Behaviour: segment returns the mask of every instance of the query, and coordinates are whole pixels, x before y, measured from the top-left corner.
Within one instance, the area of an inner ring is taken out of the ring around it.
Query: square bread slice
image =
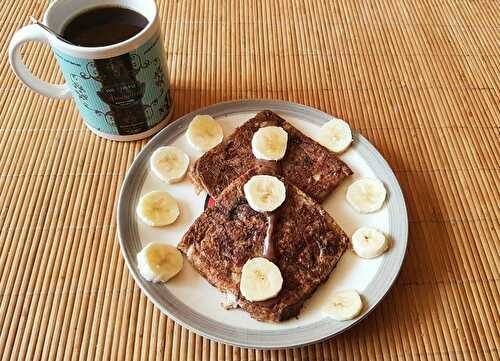
[[[223,293],[234,297],[238,306],[245,310],[254,318],[260,321],[282,321],[297,315],[306,299],[310,297],[319,285],[326,281],[350,242],[347,235],[327,212],[315,201],[294,185],[279,177],[285,183],[287,196],[285,201],[276,211],[277,220],[274,228],[273,239],[276,256],[273,261],[279,267],[284,280],[282,289],[275,298],[261,302],[250,302],[241,295],[239,287],[242,268],[246,261],[255,257],[262,257],[264,240],[268,225],[268,218],[266,214],[254,211],[248,204],[243,191],[244,184],[255,174],[269,174],[269,169],[265,167],[258,167],[247,172],[232,183],[222,192],[214,205],[206,209],[195,221],[184,236],[178,247],[198,272]]]
[[[269,126],[281,126],[288,134],[288,142],[285,157],[278,162],[281,170],[281,174],[285,179],[298,187],[311,197],[320,202],[324,200],[339,183],[347,176],[352,174],[352,170],[332,152],[304,134],[272,111],[266,110],[259,113],[239,127],[223,142],[206,153],[196,161],[191,171],[191,177],[198,189],[205,189],[214,200],[234,180],[253,167],[259,162],[252,153],[251,143],[253,135],[259,128]]]

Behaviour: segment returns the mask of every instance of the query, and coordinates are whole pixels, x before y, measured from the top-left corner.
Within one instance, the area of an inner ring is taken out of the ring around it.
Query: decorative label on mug
[[[131,135],[144,132],[152,128],[159,123],[170,113],[172,107],[168,75],[166,71],[159,33],[136,50],[116,57],[96,60],[77,58],[53,49],[67,83],[72,90],[77,105],[88,126],[97,131],[112,135]]]

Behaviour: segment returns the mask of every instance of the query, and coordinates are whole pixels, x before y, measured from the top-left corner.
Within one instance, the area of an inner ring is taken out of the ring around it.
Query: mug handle
[[[19,29],[12,38],[8,48],[9,61],[16,76],[26,85],[37,92],[43,95],[56,98],[67,98],[71,97],[71,90],[66,83],[62,84],[51,84],[38,78],[33,75],[23,62],[20,52],[20,47],[23,43],[31,41],[38,41],[46,43],[49,43],[49,35],[39,26],[35,24],[31,24]]]

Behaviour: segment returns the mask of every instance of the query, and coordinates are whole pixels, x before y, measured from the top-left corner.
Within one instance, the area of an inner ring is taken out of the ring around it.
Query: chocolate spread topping
[[[264,241],[263,250],[263,257],[268,259],[269,261],[274,262],[276,257],[276,249],[273,234],[274,236],[274,230],[276,226],[277,220],[277,216],[275,212],[267,212],[268,221],[268,225]]]

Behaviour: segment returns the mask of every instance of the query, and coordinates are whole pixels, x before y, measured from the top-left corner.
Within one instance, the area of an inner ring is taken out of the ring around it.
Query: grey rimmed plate
[[[360,226],[373,226],[386,233],[390,238],[391,247],[383,256],[368,260],[357,257],[350,251],[346,252],[326,283],[320,287],[305,304],[298,318],[277,324],[272,324],[255,321],[242,310],[226,310],[221,307],[222,295],[206,281],[186,262],[180,274],[166,284],[155,284],[143,280],[138,273],[136,255],[148,242],[159,241],[176,245],[197,216],[203,211],[206,201],[206,193],[197,194],[187,178],[181,183],[170,185],[164,184],[149,171],[149,158],[155,149],[164,145],[176,145],[190,155],[191,163],[200,156],[186,141],[185,131],[192,118],[198,114],[210,114],[221,123],[226,135],[261,110],[270,109],[286,119],[310,137],[315,138],[321,125],[333,117],[314,108],[282,101],[249,100],[220,103],[201,109],[186,115],[172,123],[155,136],[138,155],[129,170],[122,187],[118,205],[118,232],[121,249],[127,265],[138,285],[152,302],[163,312],[180,324],[199,334],[218,341],[243,347],[273,349],[305,345],[333,336],[353,326],[369,313],[382,299],[396,279],[404,258],[407,244],[408,221],[405,204],[399,184],[388,164],[373,146],[361,135],[355,133],[353,145],[340,157],[354,170],[354,175],[342,183],[322,205],[329,212],[350,236]],[[137,221],[135,210],[139,197],[152,190],[167,190],[178,200],[182,214],[174,224],[161,228],[148,227]],[[377,177],[384,183],[388,191],[386,203],[380,211],[366,215],[357,214],[345,201],[346,188],[356,179],[361,177]],[[365,308],[361,316],[352,321],[338,322],[324,316],[321,309],[331,292],[347,288],[355,289],[363,296]]]

